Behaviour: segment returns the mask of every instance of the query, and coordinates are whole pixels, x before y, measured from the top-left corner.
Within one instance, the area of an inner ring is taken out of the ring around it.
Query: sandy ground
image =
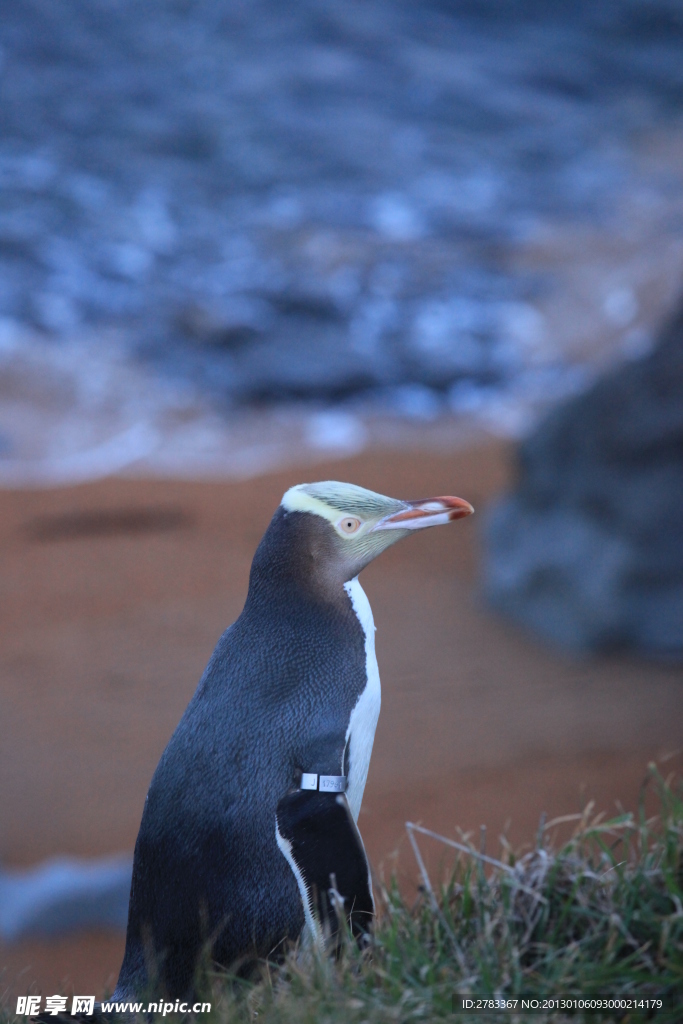
[[[0,492],[2,643],[0,658],[0,858],[7,864],[31,864],[57,852],[92,855],[132,849],[148,783],[158,759],[191,694],[219,634],[241,610],[253,551],[284,490],[299,479],[344,478],[399,497],[454,493],[473,501],[479,516],[401,542],[365,571],[362,581],[374,608],[384,704],[360,824],[376,872],[391,870],[396,849],[404,878],[416,874],[403,828],[410,818],[446,835],[487,825],[489,852],[498,852],[498,836],[505,828],[513,844],[531,840],[542,812],[553,816],[577,811],[591,798],[605,811],[634,807],[648,761],[665,758],[665,769],[680,767],[683,744],[683,673],[678,669],[619,659],[570,661],[538,645],[481,607],[476,587],[481,512],[510,477],[509,448],[490,440],[448,455],[371,453],[244,482],[219,484],[113,479],[72,488]],[[114,981],[124,946],[121,935],[89,935],[52,943],[31,942],[0,949],[1,990],[24,991],[34,982],[48,995],[63,989],[99,994]]]

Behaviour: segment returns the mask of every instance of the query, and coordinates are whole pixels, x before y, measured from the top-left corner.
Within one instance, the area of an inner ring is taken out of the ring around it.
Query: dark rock
[[[371,358],[350,358],[342,331],[335,325],[316,324],[313,329],[293,319],[290,329],[281,331],[275,339],[252,345],[236,357],[233,381],[233,391],[244,399],[257,402],[298,399],[339,400],[374,387],[378,382],[375,364]]]
[[[683,658],[683,307],[663,331],[655,351],[641,360],[624,365],[598,382],[593,388],[555,410],[520,449],[518,488],[495,508],[488,524],[485,589],[491,603],[551,642],[577,652],[622,648],[661,658]]]
[[[8,943],[24,939],[63,935],[71,932],[107,928],[125,929],[131,882],[131,858],[126,855],[87,860],[79,858],[57,857],[29,869],[0,870],[0,939]]]
[[[270,301],[279,313],[285,316],[301,317],[315,321],[343,322],[344,318],[337,305],[327,296],[292,291],[279,293],[270,296]]]
[[[182,308],[178,316],[177,325],[182,335],[190,338],[202,345],[214,346],[230,350],[239,348],[258,339],[269,327],[273,319],[272,310],[265,301],[247,296],[234,296],[220,301],[192,303]]]

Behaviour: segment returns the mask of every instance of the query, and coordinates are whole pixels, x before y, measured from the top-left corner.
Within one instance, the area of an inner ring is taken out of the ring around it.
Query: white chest
[[[357,578],[344,585],[364,633],[366,664],[366,685],[351,713],[346,735],[346,745],[348,749],[350,766],[348,779],[347,798],[353,817],[357,821],[367,778],[376,728],[381,704],[381,687],[375,651],[375,627],[371,608],[368,599]]]

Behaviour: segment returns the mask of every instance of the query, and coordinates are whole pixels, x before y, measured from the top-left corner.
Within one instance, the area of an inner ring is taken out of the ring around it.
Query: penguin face
[[[345,582],[353,578],[380,553],[398,540],[418,529],[444,524],[471,514],[474,510],[470,503],[460,498],[447,496],[408,501],[391,498],[352,484],[335,481],[313,483],[296,485],[288,490],[283,497],[281,505],[287,513],[306,513],[326,521],[329,531],[327,536],[331,541],[329,557],[335,561]]]

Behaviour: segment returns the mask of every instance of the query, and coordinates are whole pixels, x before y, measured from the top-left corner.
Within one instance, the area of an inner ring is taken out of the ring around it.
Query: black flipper
[[[312,913],[322,925],[326,936],[339,935],[337,908],[342,902],[348,924],[354,937],[361,939],[370,929],[375,911],[368,863],[360,834],[352,816],[345,796],[314,791],[299,791],[286,795],[279,803],[277,809],[278,842],[297,877],[308,922]]]

